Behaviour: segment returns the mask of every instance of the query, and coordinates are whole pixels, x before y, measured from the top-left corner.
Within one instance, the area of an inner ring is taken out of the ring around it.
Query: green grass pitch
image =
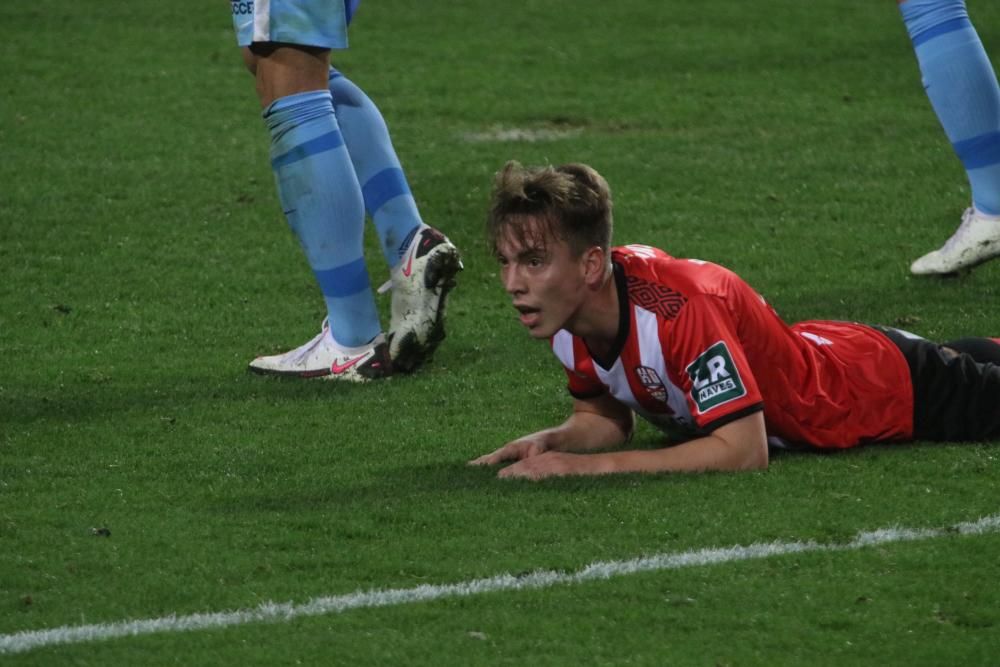
[[[575,571],[591,563],[765,541],[843,543],[862,530],[943,527],[1000,512],[1000,450],[994,444],[881,446],[828,456],[778,455],[767,472],[509,483],[464,461],[565,416],[569,403],[556,360],[520,329],[481,237],[492,174],[509,158],[530,164],[587,161],[609,178],[616,200],[616,242],[655,244],[676,255],[718,261],[741,273],[790,321],[809,318],[852,319],[900,326],[930,337],[1000,334],[1000,261],[955,280],[919,280],[908,275],[909,262],[949,237],[970,197],[965,177],[927,100],[894,2],[677,0],[364,1],[351,32],[352,46],[333,61],[381,105],[425,220],[443,229],[463,251],[466,267],[451,300],[447,339],[426,371],[368,387],[272,380],[245,372],[250,358],[299,344],[316,333],[323,302],[277,202],[252,80],[242,67],[225,2],[16,1],[5,4],[0,52],[0,634],[242,609],[378,589],[407,589],[538,570]],[[992,533],[646,573],[597,582],[350,611],[274,623],[58,645],[1,657],[4,664],[682,665],[995,664],[1000,651],[999,535]],[[974,0],[968,6],[989,52],[1000,58],[1000,7]],[[376,285],[387,272],[371,237],[368,256]],[[654,447],[657,434],[642,426],[636,442]]]

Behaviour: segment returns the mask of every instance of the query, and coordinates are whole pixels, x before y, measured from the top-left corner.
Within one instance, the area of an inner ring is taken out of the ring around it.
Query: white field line
[[[976,535],[1000,532],[1000,514],[974,521],[937,529],[889,528],[859,533],[851,542],[823,544],[813,542],[774,542],[653,555],[624,561],[595,562],[575,572],[539,571],[519,576],[507,574],[452,584],[422,585],[414,588],[361,591],[344,595],[316,598],[301,604],[283,603],[265,603],[252,609],[124,621],[112,623],[70,626],[0,635],[0,654],[19,653],[42,647],[156,633],[181,632],[256,623],[289,621],[296,618],[339,613],[355,609],[391,606],[500,591],[540,589],[562,584],[573,584],[631,574],[768,558],[788,554],[847,551],[883,544],[933,539],[955,534]]]
[[[465,141],[471,143],[506,142],[527,142],[531,143],[538,142],[557,141],[563,139],[572,138],[582,134],[583,128],[511,128],[493,127],[488,130],[479,132],[465,132],[460,137]]]

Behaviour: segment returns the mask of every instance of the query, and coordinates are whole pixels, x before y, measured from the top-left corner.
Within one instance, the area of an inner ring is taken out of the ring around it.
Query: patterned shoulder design
[[[673,259],[661,250],[649,246],[637,245],[629,245],[618,249],[618,258],[625,264],[628,296],[631,302],[668,320],[675,319],[687,300],[683,294],[657,281],[657,275],[651,264]]]
[[[627,288],[630,301],[646,310],[653,312],[669,320],[674,319],[687,301],[686,297],[670,288],[660,284],[648,281],[636,276],[627,275]]]

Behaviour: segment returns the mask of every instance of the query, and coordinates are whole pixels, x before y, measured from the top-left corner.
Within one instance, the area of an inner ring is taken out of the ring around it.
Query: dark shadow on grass
[[[360,385],[356,384],[275,376],[261,376],[239,367],[226,366],[220,374],[217,367],[199,367],[197,373],[184,374],[186,368],[180,367],[167,371],[155,369],[145,376],[114,374],[104,375],[91,370],[69,369],[57,380],[33,383],[28,379],[8,380],[0,390],[0,425],[25,425],[52,420],[86,423],[106,420],[124,413],[138,413],[146,409],[154,416],[201,406],[216,401],[228,404],[266,402],[271,405],[302,400],[335,400],[341,397],[369,397],[393,400],[406,394],[442,386],[442,378],[461,378],[462,382],[448,381],[458,398],[470,391],[468,378],[480,377],[479,370],[494,371],[494,360],[510,353],[499,340],[474,345],[449,340],[447,355],[433,361],[412,374],[399,374],[388,379]]]
[[[990,443],[984,442],[943,442],[921,441],[905,441],[901,442],[882,442],[868,443],[849,448],[781,449],[773,448],[768,451],[771,462],[813,458],[850,459],[875,456],[884,453],[897,453],[917,451],[929,448],[941,448],[977,446]]]
[[[486,512],[493,503],[545,497],[562,498],[569,502],[576,492],[590,497],[622,494],[646,485],[656,485],[668,489],[680,485],[701,484],[712,485],[710,478],[722,479],[732,473],[708,473],[700,475],[674,474],[627,474],[552,478],[538,481],[498,478],[497,474],[504,466],[470,466],[463,462],[442,462],[405,467],[397,467],[367,479],[351,483],[334,483],[319,492],[276,496],[252,493],[227,499],[216,508],[238,514],[264,510],[290,512],[327,507],[346,512],[367,511],[372,507],[405,506],[408,512],[414,506],[436,507],[443,504],[466,503],[479,504]],[[750,476],[767,473],[745,473],[748,483]]]
[[[264,512],[291,514],[327,509],[340,513],[380,511],[410,513],[419,508],[430,510],[459,505],[480,505],[485,513],[495,504],[541,501],[551,507],[550,499],[570,501],[576,492],[591,498],[617,495],[650,485],[660,487],[666,492],[694,485],[705,487],[705,493],[739,493],[739,486],[746,484],[748,488],[768,482],[769,477],[795,475],[800,466],[807,468],[810,475],[816,472],[808,463],[821,459],[845,470],[857,465],[866,465],[884,457],[911,456],[929,448],[958,448],[994,445],[979,443],[917,443],[875,444],[843,450],[821,451],[780,451],[771,456],[775,467],[767,471],[742,473],[662,474],[625,474],[588,477],[562,477],[538,481],[501,479],[496,476],[503,466],[469,466],[463,461],[442,461],[388,469],[361,480],[345,483],[339,480],[312,492],[306,489],[293,493],[248,492],[220,500],[214,507],[215,511],[240,515]]]
[[[355,384],[285,377],[264,377],[247,372],[222,376],[171,378],[174,383],[169,390],[153,383],[163,381],[154,377],[146,384],[106,381],[90,384],[84,381],[54,385],[50,387],[36,386],[28,388],[9,386],[0,399],[0,423],[26,425],[45,420],[71,421],[82,423],[106,420],[121,413],[147,411],[152,415],[181,411],[193,407],[219,402],[229,404],[245,402],[249,405],[262,400],[271,405],[304,400],[333,399],[344,396],[377,396],[386,389],[419,384],[420,376],[401,375],[379,383]]]

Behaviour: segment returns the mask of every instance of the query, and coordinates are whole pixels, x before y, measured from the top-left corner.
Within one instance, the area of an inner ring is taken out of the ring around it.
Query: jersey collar
[[[623,266],[617,262],[613,260],[613,275],[618,296],[619,314],[619,326],[616,338],[606,358],[596,356],[588,347],[588,351],[594,362],[606,371],[611,369],[623,350],[630,333],[631,321],[628,297],[627,280]]]

